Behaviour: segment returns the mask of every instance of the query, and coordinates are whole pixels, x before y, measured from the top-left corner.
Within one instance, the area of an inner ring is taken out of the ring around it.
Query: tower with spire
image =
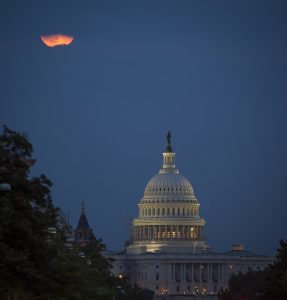
[[[75,230],[74,238],[76,243],[82,244],[86,244],[90,241],[94,239],[95,239],[95,237],[86,217],[84,207],[84,202],[82,202],[82,206],[81,213],[78,223],[78,224]]]

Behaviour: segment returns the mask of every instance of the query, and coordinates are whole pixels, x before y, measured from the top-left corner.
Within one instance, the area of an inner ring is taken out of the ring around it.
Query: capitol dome
[[[157,201],[164,202],[170,200],[176,201],[189,202],[197,203],[191,183],[182,175],[179,172],[175,165],[175,154],[172,150],[170,143],[169,142],[163,155],[163,165],[158,174],[151,178],[148,183],[145,189],[143,198],[141,201],[142,203],[149,202]]]
[[[195,251],[206,247],[204,236],[204,229],[205,221],[200,217],[199,210],[200,205],[196,198],[191,184],[184,176],[180,174],[175,164],[175,152],[173,152],[170,142],[170,132],[167,137],[167,146],[163,154],[163,164],[158,174],[152,177],[147,184],[142,198],[139,203],[139,217],[134,219],[131,239],[130,244],[127,248],[128,253],[136,253],[160,251],[165,252],[174,251],[179,252],[190,251],[191,247]]]
[[[154,197],[161,196],[177,196],[181,198],[183,197],[194,198],[194,194],[193,189],[189,181],[182,175],[177,172],[173,172],[169,173],[160,173],[151,178],[147,185],[145,189],[144,195],[145,199],[148,196],[156,196]]]

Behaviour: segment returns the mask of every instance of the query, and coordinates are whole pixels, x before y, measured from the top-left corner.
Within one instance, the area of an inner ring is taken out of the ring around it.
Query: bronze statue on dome
[[[167,136],[167,141],[166,152],[172,152],[171,141],[171,134],[169,130]]]

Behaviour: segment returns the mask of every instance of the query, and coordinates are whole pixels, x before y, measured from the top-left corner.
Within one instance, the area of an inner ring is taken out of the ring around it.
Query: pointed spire
[[[95,238],[93,234],[92,230],[89,225],[88,221],[85,214],[84,207],[84,202],[82,202],[81,205],[81,214],[79,219],[78,224],[75,230],[75,241],[80,242],[86,242],[91,240]]]
[[[167,138],[167,142],[166,151],[164,152],[172,152],[171,141],[171,135],[170,131],[168,131]]]
[[[81,209],[81,213],[78,223],[77,229],[90,229],[90,227],[87,220],[84,209],[84,202],[81,203],[82,208]]]

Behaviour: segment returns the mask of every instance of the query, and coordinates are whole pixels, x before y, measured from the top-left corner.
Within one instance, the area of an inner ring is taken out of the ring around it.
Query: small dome
[[[165,196],[172,195],[177,195],[194,198],[194,194],[193,189],[189,181],[182,175],[178,173],[160,173],[151,178],[147,185],[145,189],[144,196],[155,196],[162,195],[160,196],[167,195]]]

